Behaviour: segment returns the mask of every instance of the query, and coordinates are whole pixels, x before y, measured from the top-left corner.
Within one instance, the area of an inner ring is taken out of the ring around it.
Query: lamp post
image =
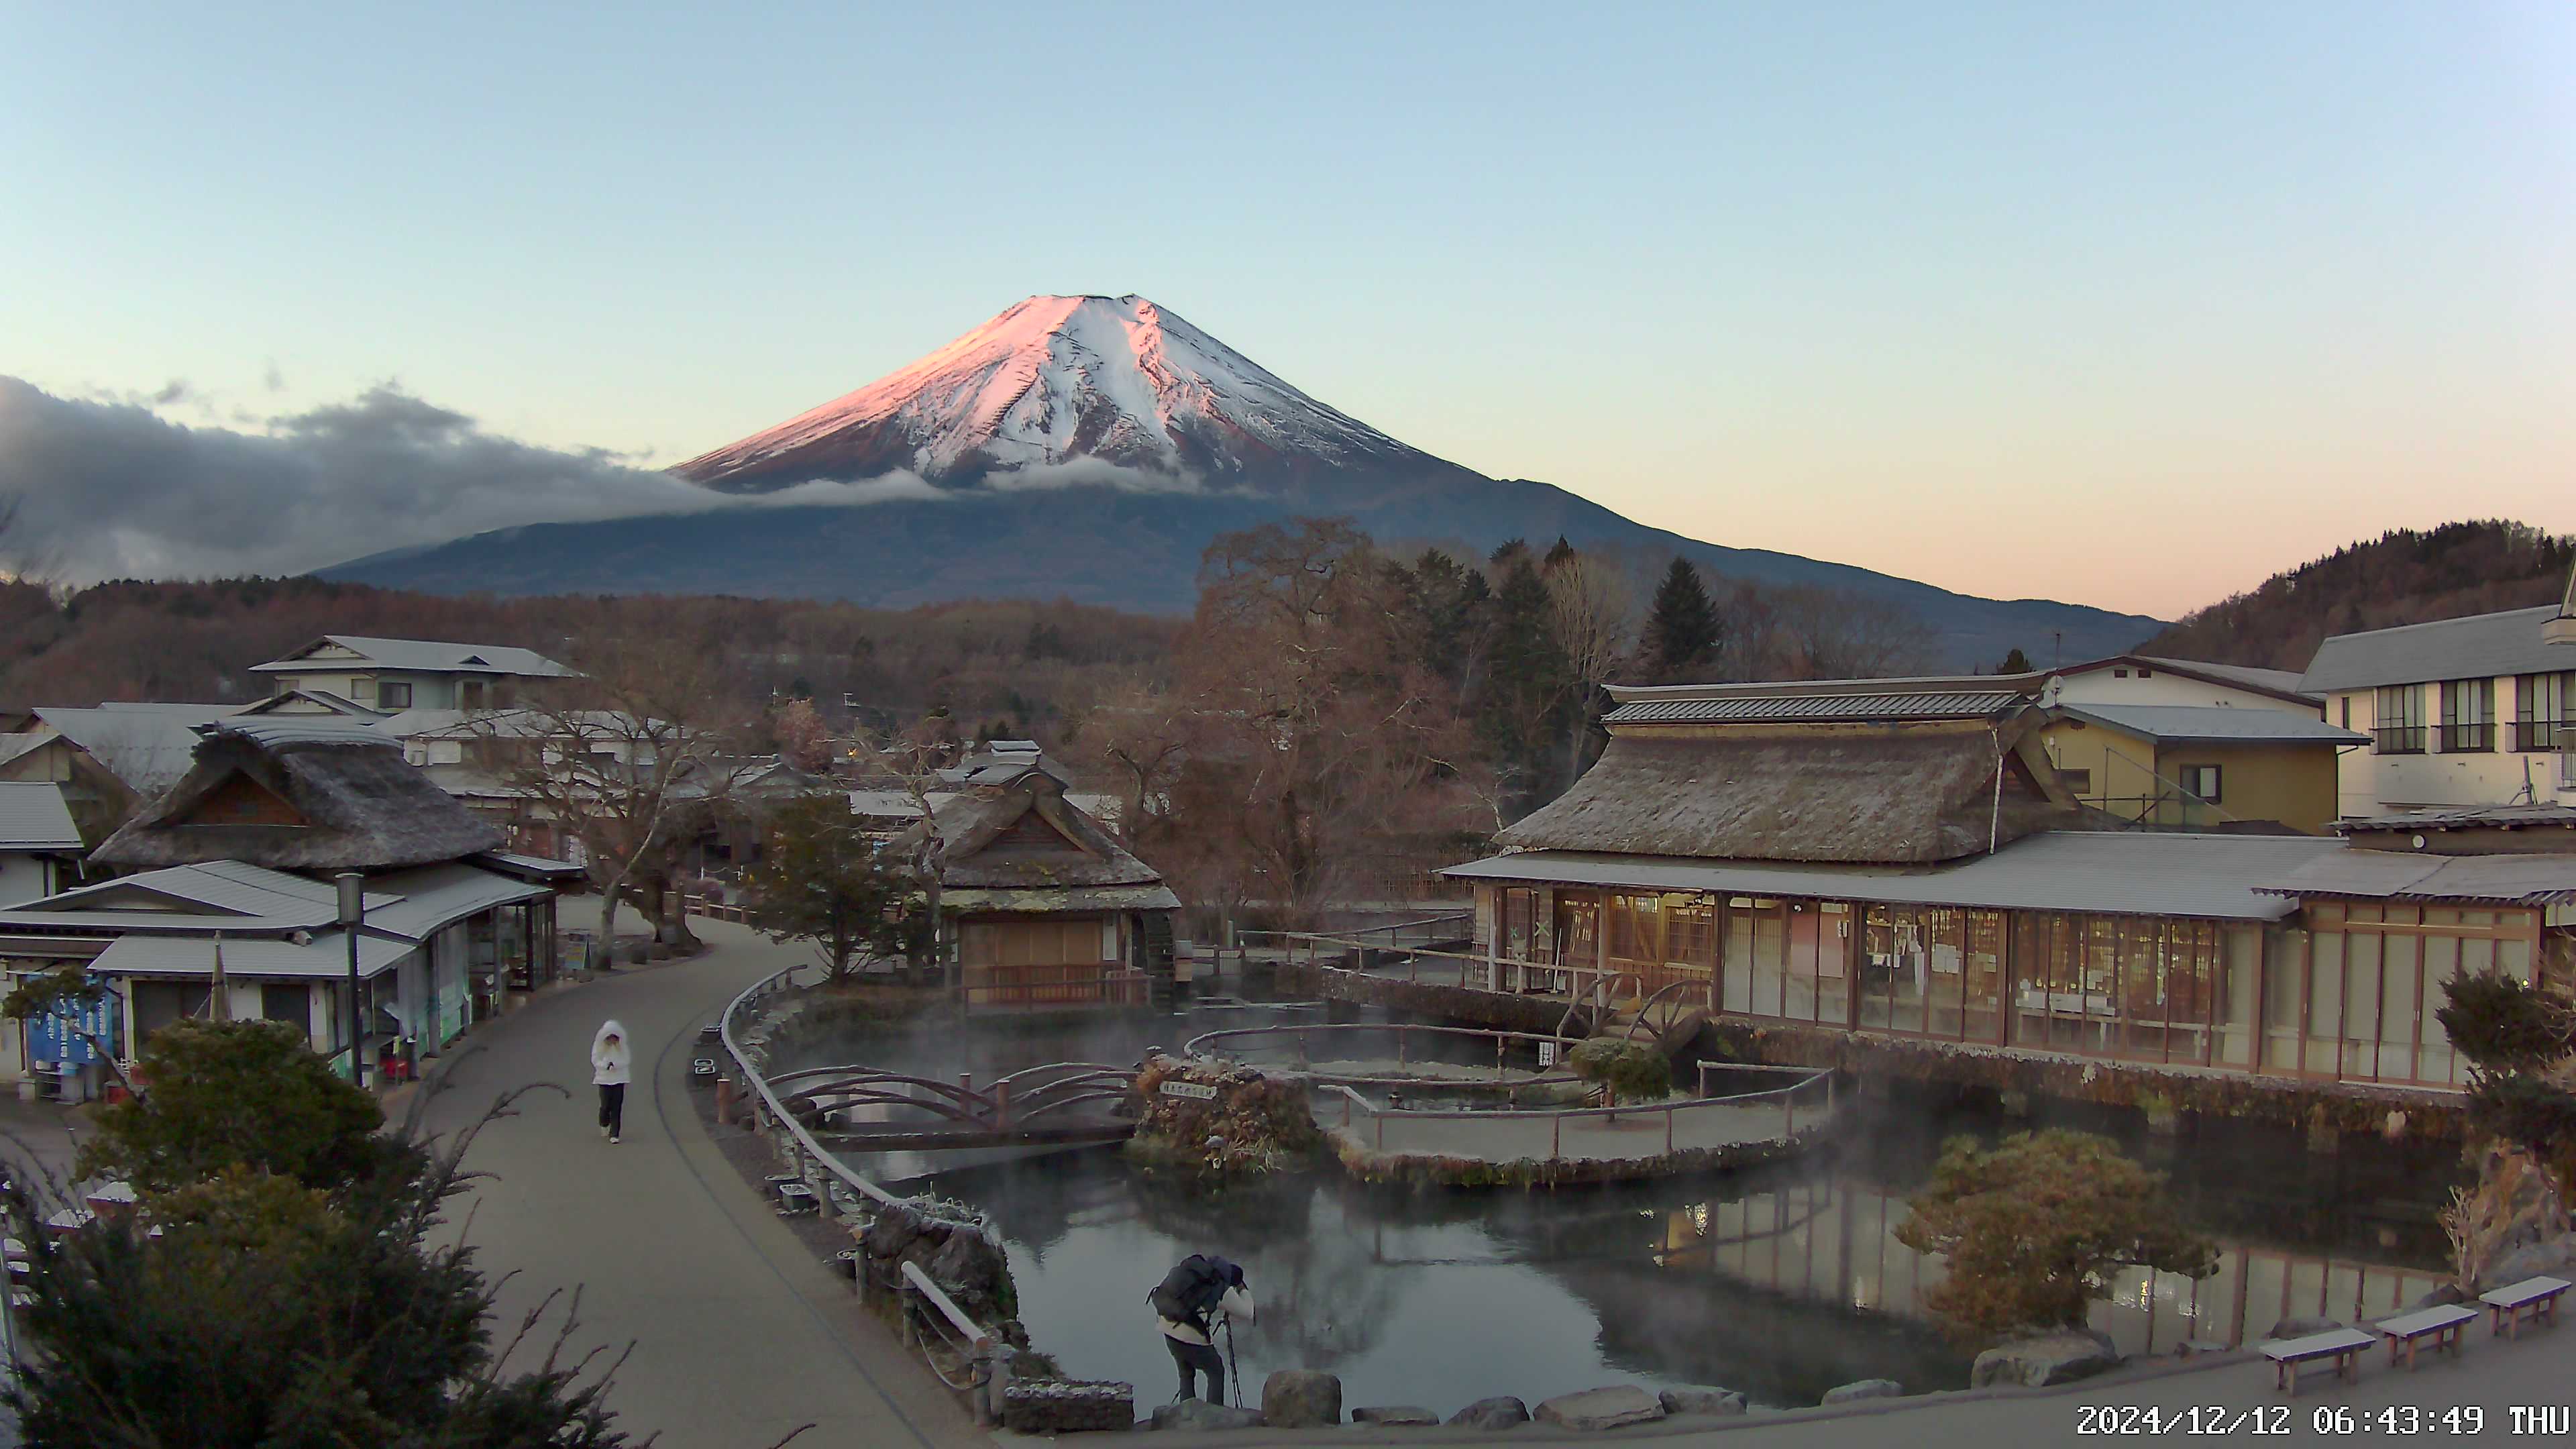
[[[361,998],[359,931],[363,920],[363,873],[345,870],[334,877],[338,892],[337,918],[347,942],[348,980],[348,1030],[352,1085],[366,1086],[362,1063],[363,1008]]]

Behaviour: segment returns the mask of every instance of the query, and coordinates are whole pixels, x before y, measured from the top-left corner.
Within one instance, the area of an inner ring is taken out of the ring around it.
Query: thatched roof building
[[[1499,843],[1514,848],[1812,863],[1930,864],[1978,853],[2041,829],[2075,823],[2080,812],[2044,760],[2032,758],[2034,712],[1984,718],[1867,722],[1710,724],[1612,721],[1613,737],[1601,759],[1560,798],[1499,834]]]
[[[1154,869],[1125,849],[1105,827],[1067,799],[1063,782],[1038,761],[999,777],[988,771],[974,784],[932,805],[941,852],[943,907],[1028,912],[1179,909],[1179,902]],[[898,849],[919,844],[920,826],[898,839]]]
[[[454,860],[502,846],[502,836],[404,759],[400,741],[358,724],[281,716],[224,718],[203,726],[191,768],[180,781],[99,847],[93,858],[111,865],[151,868],[228,859],[283,871],[387,870]]]

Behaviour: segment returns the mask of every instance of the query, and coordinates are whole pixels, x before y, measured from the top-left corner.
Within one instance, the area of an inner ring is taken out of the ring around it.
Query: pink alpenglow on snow
[[[1326,467],[1449,467],[1314,399],[1150,300],[1132,295],[1031,297],[920,360],[850,394],[676,467],[683,477],[729,491],[761,492],[817,479],[864,479],[902,470],[936,482],[1007,484],[1012,472],[1091,462],[1168,477],[1174,486],[1224,486],[1237,475],[1270,473],[1284,463]]]

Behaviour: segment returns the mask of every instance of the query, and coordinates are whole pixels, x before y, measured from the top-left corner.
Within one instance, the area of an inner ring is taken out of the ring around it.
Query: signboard
[[[59,1001],[52,1012],[28,1020],[28,1054],[31,1060],[58,1063],[69,1068],[89,1065],[99,1060],[98,1052],[82,1034],[113,1046],[119,1042],[119,1019],[116,994],[103,990],[95,1000],[83,1006]]]
[[[1165,1096],[1198,1100],[1213,1101],[1218,1096],[1215,1086],[1178,1080],[1166,1080],[1160,1084],[1160,1093]]]
[[[1557,1063],[1558,1043],[1552,1040],[1545,1040],[1538,1043],[1538,1064],[1541,1069],[1551,1068]]]

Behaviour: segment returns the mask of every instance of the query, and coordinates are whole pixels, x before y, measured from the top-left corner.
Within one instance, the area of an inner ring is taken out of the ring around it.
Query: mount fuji
[[[739,503],[690,513],[520,527],[356,560],[321,572],[328,577],[440,592],[660,592],[834,598],[892,607],[976,597],[1057,597],[1164,613],[1190,609],[1199,554],[1216,534],[1303,514],[1347,515],[1384,543],[1427,541],[1484,551],[1510,538],[1676,552],[1725,577],[1846,590],[1910,616],[1929,629],[1946,663],[1963,668],[2058,640],[2069,659],[2121,652],[2160,627],[2156,620],[2045,600],[1988,600],[1798,555],[1711,545],[1642,525],[1548,483],[1492,479],[1409,446],[1312,397],[1168,310],[1136,296],[1034,296],[881,380],[678,465],[671,472]]]

